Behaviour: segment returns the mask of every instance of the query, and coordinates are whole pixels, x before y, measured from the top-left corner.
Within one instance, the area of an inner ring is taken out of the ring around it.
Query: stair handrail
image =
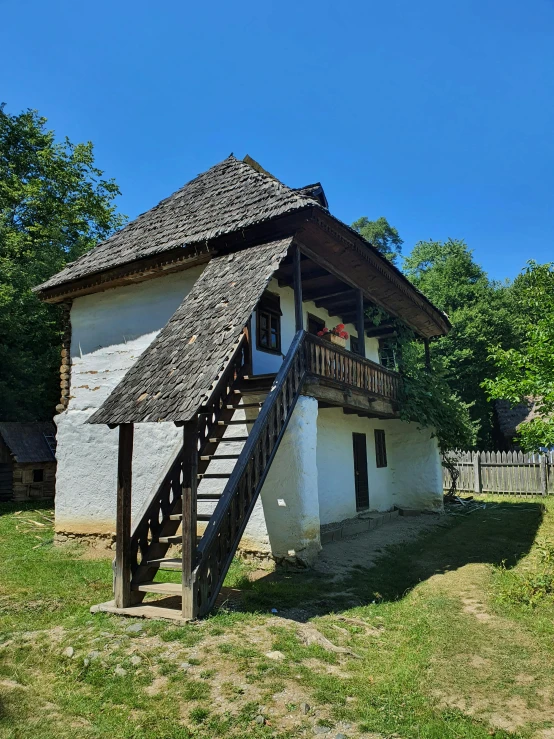
[[[225,561],[220,569],[223,574],[223,579],[240,540],[260,491],[300,394],[306,372],[306,365],[303,347],[306,332],[300,329],[295,335],[270,391],[263,404],[260,412],[254,423],[234,468],[215,509],[207,528],[199,543],[197,552],[198,558],[194,571],[197,589],[199,585],[197,574],[204,567],[206,555],[216,546],[216,538],[230,513],[231,506],[256,451],[263,434],[266,430],[272,414],[288,379],[295,367],[297,371],[295,385],[291,390],[284,416],[267,457],[254,486],[255,490],[238,524],[231,549],[225,556]],[[209,611],[219,591],[221,583],[212,583],[212,594],[208,603],[202,603],[202,615]]]

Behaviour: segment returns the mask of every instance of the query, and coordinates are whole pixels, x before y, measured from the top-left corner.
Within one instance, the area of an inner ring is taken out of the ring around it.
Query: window
[[[307,329],[308,333],[315,335],[325,327],[325,321],[309,313],[307,317],[308,319],[308,324]]]
[[[256,313],[256,341],[257,349],[268,352],[279,354],[281,353],[281,317],[280,300],[279,296],[266,291],[262,296],[258,305]]]
[[[359,352],[359,347],[358,338],[353,336],[350,336],[350,347],[351,351],[358,354]]]
[[[398,370],[399,350],[397,342],[395,340],[379,339],[379,360],[381,365],[390,370]]]
[[[42,469],[33,469],[33,481],[34,483],[38,483],[43,482],[44,478],[44,470]]]
[[[376,468],[382,468],[387,467],[387,455],[386,451],[385,430],[376,429],[374,430],[375,442],[376,464]]]

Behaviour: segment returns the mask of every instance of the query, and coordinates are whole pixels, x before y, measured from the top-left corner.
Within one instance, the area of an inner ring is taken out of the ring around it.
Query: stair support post
[[[183,424],[183,477],[182,500],[182,615],[184,619],[193,620],[196,614],[195,589],[193,579],[193,570],[195,566],[197,543],[197,486],[198,464],[198,420],[196,416],[194,419]]]
[[[117,489],[116,532],[116,546],[114,596],[115,606],[119,608],[125,608],[131,606],[131,506],[132,484],[132,460],[134,428],[132,422],[119,425],[118,466]]]

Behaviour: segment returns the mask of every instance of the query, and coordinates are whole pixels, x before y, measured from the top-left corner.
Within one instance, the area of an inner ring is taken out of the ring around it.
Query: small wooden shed
[[[52,422],[0,422],[0,501],[20,501],[55,497],[56,460],[55,455],[55,428]]]

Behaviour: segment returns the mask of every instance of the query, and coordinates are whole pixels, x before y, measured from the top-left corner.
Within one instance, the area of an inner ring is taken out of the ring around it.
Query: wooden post
[[[244,356],[244,376],[251,376],[253,373],[253,354],[252,319],[250,318],[247,323],[243,331],[246,337],[246,341],[247,343]]]
[[[429,339],[425,338],[424,340],[425,358],[425,366],[427,371],[430,372],[431,370],[430,347]]]
[[[547,462],[547,457],[545,453],[541,453],[540,458],[540,472],[541,494],[545,497],[548,493],[548,485]]]
[[[182,500],[182,616],[186,619],[194,619],[196,612],[192,573],[196,563],[197,535],[197,486],[198,464],[198,425],[197,416],[194,419],[183,424],[183,477]]]
[[[302,301],[301,263],[301,253],[299,248],[296,244],[294,247],[293,260],[293,284],[295,308],[295,331],[298,332],[304,328]]]
[[[482,487],[481,464],[481,457],[480,452],[475,452],[473,457],[474,477],[474,492],[479,494],[482,493]]]
[[[363,292],[360,288],[357,292],[357,321],[358,343],[358,353],[360,356],[365,358],[366,354],[365,347],[365,325],[364,302]]]
[[[133,423],[124,423],[119,426],[118,469],[117,492],[116,531],[116,545],[114,597],[116,607],[123,608],[131,605],[131,503],[132,479]]]

